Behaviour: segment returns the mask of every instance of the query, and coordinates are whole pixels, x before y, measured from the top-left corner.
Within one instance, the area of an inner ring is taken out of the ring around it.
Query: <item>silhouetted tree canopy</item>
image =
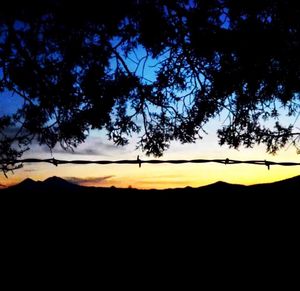
[[[32,0],[28,1],[6,1],[0,9],[0,82],[1,98],[13,93],[22,98],[23,102],[14,114],[0,116],[0,148],[1,170],[6,171],[15,167],[14,161],[28,148],[33,140],[52,148],[59,142],[64,148],[73,147],[84,141],[91,129],[106,129],[109,138],[119,145],[126,144],[131,134],[137,133],[140,137],[137,145],[148,154],[160,156],[174,139],[184,143],[193,142],[205,133],[205,123],[224,112],[227,116],[224,126],[218,130],[219,142],[237,148],[242,145],[248,147],[261,143],[266,144],[268,152],[274,153],[288,142],[293,142],[296,147],[299,134],[291,124],[281,123],[281,108],[296,119],[299,114],[300,72],[300,9],[296,1],[280,0],[129,0],[95,1]]]

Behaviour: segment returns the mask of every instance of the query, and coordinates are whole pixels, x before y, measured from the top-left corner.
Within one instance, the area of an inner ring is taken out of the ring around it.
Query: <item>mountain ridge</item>
[[[113,187],[107,188],[78,186],[58,177],[50,177],[44,181],[35,181],[28,179],[12,187],[0,190],[0,208],[7,213],[7,217],[12,217],[12,213],[19,217],[18,222],[27,217],[32,217],[32,221],[43,221],[43,218],[50,222],[63,220],[70,221],[78,219],[78,225],[83,217],[91,221],[106,222],[113,218],[118,224],[129,217],[135,222],[140,221],[141,216],[151,223],[156,219],[165,221],[164,230],[168,228],[175,218],[176,225],[182,223],[182,218],[186,218],[188,222],[184,226],[192,221],[206,224],[213,220],[218,225],[228,218],[231,223],[235,223],[243,218],[245,223],[250,223],[254,220],[259,221],[264,218],[269,222],[277,218],[277,226],[285,218],[288,223],[298,220],[298,213],[299,199],[296,191],[300,184],[300,176],[273,183],[249,186],[219,182],[196,188],[189,187],[159,190],[140,190],[132,188],[119,188]],[[246,227],[241,223],[240,228]]]
[[[72,183],[60,177],[54,176],[50,177],[49,177],[42,182],[44,184],[49,187],[54,188],[73,188],[82,187],[82,186]]]
[[[275,188],[279,189],[283,188],[290,189],[296,186],[300,186],[300,175],[293,177],[269,183],[263,183],[251,185],[234,184],[222,181],[218,181],[214,183],[198,187],[187,186],[183,188],[154,189],[148,190],[147,189],[125,188],[110,187],[82,186],[68,181],[60,177],[54,176],[46,178],[44,181],[36,181],[30,178],[25,179],[19,183],[9,187],[0,190],[1,191],[12,191],[30,190],[35,191],[48,190],[46,191],[55,190],[77,190],[77,191],[90,189],[98,190],[109,189],[112,191],[120,191],[124,190],[129,191],[172,191],[187,191],[204,190],[202,191],[213,190],[238,190],[252,189],[256,190],[259,188],[264,189],[271,188]]]

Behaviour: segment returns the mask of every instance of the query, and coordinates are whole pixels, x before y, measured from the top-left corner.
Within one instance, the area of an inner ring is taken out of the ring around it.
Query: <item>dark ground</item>
[[[143,286],[155,278],[166,278],[166,273],[186,270],[190,276],[210,274],[212,283],[218,279],[213,277],[218,268],[224,280],[232,279],[237,284],[237,278],[244,280],[244,285],[252,281],[252,276],[261,276],[266,279],[266,272],[280,271],[280,275],[285,270],[290,276],[296,269],[287,261],[296,256],[299,243],[299,191],[300,177],[272,184],[248,187],[228,184],[221,182],[197,189],[190,188],[162,190],[145,190],[106,188],[85,188],[70,184],[63,180],[52,178],[43,182],[35,182],[28,180],[12,188],[0,191],[0,210],[2,253],[7,255],[9,264],[15,268],[16,264],[22,270],[27,269],[34,255],[35,272],[40,278],[44,277],[43,265],[56,266],[52,271],[65,276],[66,268],[79,270],[86,269],[91,274],[98,276],[98,267],[102,268],[101,274],[108,277],[112,285],[117,279],[114,275],[119,269],[121,274],[130,273],[132,277],[123,278],[122,283],[130,279],[135,281],[137,276],[143,281]],[[232,277],[225,276],[228,271]]]
[[[180,189],[154,190],[120,189],[112,187],[108,188],[84,187],[72,184],[60,178],[54,177],[48,179],[43,182],[38,182],[28,179],[13,187],[0,191],[0,197],[2,212],[21,214],[25,216],[35,215],[55,219],[60,216],[65,217],[83,217],[103,216],[103,219],[127,218],[131,216],[133,220],[143,217],[150,220],[159,217],[168,219],[175,216],[201,216],[205,219],[220,217],[244,217],[250,220],[258,216],[291,215],[296,212],[298,213],[299,203],[298,199],[300,182],[300,176],[269,184],[263,184],[251,186],[234,185],[221,182],[198,188],[187,187]]]

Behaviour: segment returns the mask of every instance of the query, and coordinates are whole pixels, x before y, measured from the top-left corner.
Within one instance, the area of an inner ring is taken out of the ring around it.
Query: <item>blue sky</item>
[[[25,164],[23,169],[17,170],[14,174],[10,174],[8,179],[1,177],[0,181],[1,185],[10,185],[28,177],[38,180],[43,180],[50,176],[56,175],[77,183],[84,185],[107,186],[146,188],[166,188],[191,186],[196,187],[212,183],[220,180],[232,183],[250,184],[270,182],[295,176],[299,174],[299,167],[283,167],[275,166],[268,170],[266,166],[243,165],[223,165],[210,163],[201,165],[193,164],[173,165],[169,164],[155,165],[144,164],[140,169],[137,165],[61,165],[57,167],[50,164]],[[222,124],[222,120],[211,120],[209,127],[209,134],[194,144],[188,144],[182,145],[177,142],[172,143],[170,149],[166,151],[162,159],[187,159],[202,158],[206,159],[223,158],[247,160],[254,159],[280,161],[300,161],[293,147],[283,149],[275,156],[267,155],[263,146],[258,146],[252,149],[230,149],[226,146],[220,147],[214,133],[217,124]],[[24,157],[48,158],[53,156],[58,159],[116,160],[121,159],[136,159],[137,154],[142,159],[149,159],[140,151],[135,149],[135,138],[133,137],[130,144],[124,147],[119,147],[107,140],[105,132],[93,131],[86,141],[73,152],[66,152],[57,146],[51,155],[46,147],[34,144],[31,150],[25,153]]]
[[[222,165],[209,163],[201,165],[190,164],[178,165],[163,164],[159,165],[152,165],[144,164],[141,169],[134,165],[61,165],[57,167],[49,164],[25,164],[23,168],[9,175],[8,179],[0,177],[0,187],[7,186],[18,182],[28,177],[38,180],[42,180],[54,175],[60,176],[70,181],[84,185],[127,187],[130,186],[140,188],[163,188],[192,186],[196,187],[215,182],[220,180],[233,183],[249,184],[269,182],[291,177],[299,174],[299,167],[283,167],[275,166],[268,170],[265,166],[237,165]],[[238,150],[230,149],[226,146],[219,147],[216,131],[226,120],[225,113],[209,122],[206,127],[207,136],[193,144],[181,144],[177,142],[172,142],[170,147],[164,154],[162,159],[195,159],[200,158],[209,159],[220,158],[239,159],[243,160],[254,159],[280,161],[300,161],[295,148],[287,146],[275,156],[267,154],[264,146],[257,146],[252,149],[241,148]],[[59,146],[55,147],[51,155],[47,146],[40,146],[34,142],[30,151],[25,153],[24,157],[40,158],[75,159],[98,160],[136,159],[137,155],[142,159],[149,159],[141,151],[136,149],[137,136],[131,137],[129,145],[122,147],[116,146],[107,139],[106,131],[91,131],[87,140],[72,152],[66,152]],[[0,114],[13,113],[22,101],[18,96],[7,93],[0,94]]]
[[[195,187],[215,182],[221,180],[233,183],[249,184],[269,182],[294,176],[299,174],[299,167],[293,167],[286,168],[280,167],[273,167],[268,171],[266,167],[246,165],[228,165],[210,164],[196,165],[192,164],[176,165],[165,164],[161,165],[143,165],[141,169],[134,165],[87,165],[83,166],[67,165],[55,166],[47,164],[26,164],[23,169],[18,170],[7,178],[0,176],[0,187],[16,183],[21,180],[28,177],[41,180],[54,175],[60,176],[76,183],[87,185],[150,188],[159,188],[193,186]],[[172,142],[170,147],[161,159],[193,159],[202,158],[207,159],[220,158],[239,159],[243,160],[254,159],[281,161],[300,161],[295,148],[287,146],[275,156],[267,155],[264,146],[257,146],[252,149],[241,148],[238,150],[230,149],[226,146],[219,147],[216,134],[216,130],[226,122],[226,113],[210,121],[205,128],[209,134],[195,143],[182,145],[177,142]],[[48,148],[34,143],[30,151],[25,153],[23,157],[42,158],[54,157],[58,159],[83,159],[96,160],[105,159],[109,160],[128,159],[136,159],[138,154],[142,159],[147,159],[144,153],[136,149],[137,136],[131,137],[129,145],[122,147],[118,147],[108,140],[105,131],[91,131],[90,135],[85,142],[72,152],[66,152],[58,146],[50,153]],[[3,91],[0,95],[0,116],[14,113],[18,107],[22,105],[22,100],[18,95]],[[132,60],[127,63],[129,68],[140,76],[143,74],[143,61],[137,66],[138,60],[145,56],[145,50],[139,48],[136,52],[129,55]],[[149,56],[144,71],[145,83],[154,79],[154,74],[158,67],[153,66],[157,63]],[[111,65],[113,70],[115,64],[113,59]],[[283,117],[283,121],[289,121]],[[296,126],[300,126],[298,120]]]

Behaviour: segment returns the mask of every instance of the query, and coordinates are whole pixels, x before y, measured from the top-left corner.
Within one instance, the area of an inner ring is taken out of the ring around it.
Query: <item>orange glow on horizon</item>
[[[273,166],[269,171],[266,166],[244,165],[223,165],[208,163],[210,164],[160,165],[143,165],[141,170],[134,165],[104,166],[95,165],[87,166],[78,166],[74,167],[60,166],[55,171],[51,168],[37,171],[38,172],[21,172],[14,175],[10,175],[8,179],[4,178],[0,178],[0,185],[10,186],[20,182],[26,178],[30,178],[41,181],[51,176],[58,176],[68,180],[72,177],[82,177],[83,182],[77,183],[84,186],[110,187],[127,188],[129,187],[141,189],[148,189],[183,188],[187,186],[194,187],[198,187],[210,184],[218,181],[222,181],[234,184],[239,184],[248,185],[260,183],[267,183],[285,179],[299,175],[299,167],[287,167]],[[92,182],[98,178],[96,177],[100,177],[100,182]],[[102,181],[101,177],[104,177]]]
[[[7,180],[4,175],[0,176],[0,187],[13,185],[20,182],[26,178],[30,178],[41,181],[52,176],[58,176],[70,181],[75,180],[80,184],[86,186],[90,186],[109,187],[113,186],[121,188],[156,189],[194,187],[198,187],[214,183],[218,181],[222,181],[234,184],[240,184],[247,185],[273,182],[293,177],[299,175],[300,166],[287,167],[279,166],[271,166],[269,171],[266,166],[261,166],[245,164],[227,165],[213,163],[199,164],[143,164],[141,168],[136,165],[118,165],[114,164],[106,165],[97,165],[93,164],[85,165],[60,165],[56,167],[50,164],[27,164],[21,169],[15,171],[15,174],[9,174]],[[240,160],[246,160],[250,159],[292,162],[299,162],[300,158],[292,147],[287,150],[282,150],[278,155],[274,156],[267,155],[264,148],[244,149],[239,151],[217,146],[215,140],[208,140],[205,144],[201,143],[182,145],[176,145],[168,152],[164,155],[163,159],[190,159],[203,158],[207,159],[222,158],[226,158]],[[125,152],[125,154],[114,157],[114,159],[131,159],[137,156],[136,152]],[[99,159],[99,157],[89,157],[92,159]],[[141,160],[146,158],[141,155]],[[56,158],[64,158],[63,154],[62,156]]]

